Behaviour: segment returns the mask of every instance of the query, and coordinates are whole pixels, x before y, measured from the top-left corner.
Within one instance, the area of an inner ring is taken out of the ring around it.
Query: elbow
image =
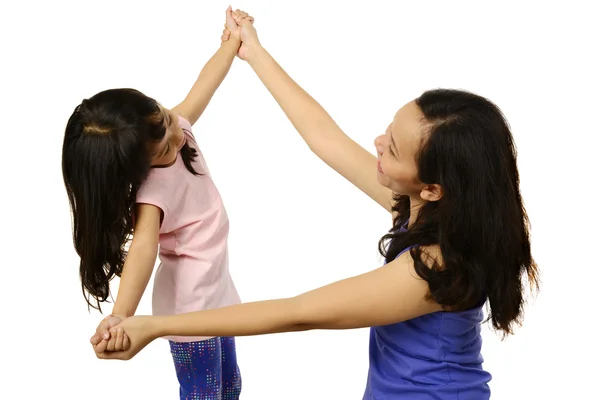
[[[155,261],[158,255],[158,243],[149,240],[147,241],[141,241],[135,242],[135,239],[131,244],[131,245],[128,251],[128,258],[132,256],[137,260],[147,263],[151,264],[153,269]]]
[[[156,257],[158,254],[158,243],[153,240],[134,241],[131,244],[128,252],[131,253],[135,252],[136,253],[146,254]]]
[[[280,315],[279,319],[279,323],[276,323],[275,332],[294,332],[305,331],[319,328],[314,323],[314,317],[310,309],[304,303],[301,297],[294,297],[283,300],[286,303],[284,307],[280,309],[283,315]]]
[[[345,329],[342,327],[343,323],[334,313],[329,311],[321,305],[319,305],[302,296],[300,296],[290,299],[294,303],[293,308],[290,331],[303,331],[319,329]]]
[[[361,312],[353,308],[348,308],[348,304],[342,304],[335,302],[329,304],[319,299],[316,299],[311,296],[301,295],[291,300],[296,303],[294,307],[294,312],[293,323],[295,330],[300,331],[320,329],[325,330],[335,330],[358,329],[373,326],[374,319],[372,311],[366,312]]]

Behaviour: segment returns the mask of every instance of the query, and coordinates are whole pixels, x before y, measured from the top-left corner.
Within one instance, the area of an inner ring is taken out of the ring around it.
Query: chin
[[[389,189],[393,190],[391,180],[386,176],[379,172],[378,171],[377,178],[379,183],[383,186]]]

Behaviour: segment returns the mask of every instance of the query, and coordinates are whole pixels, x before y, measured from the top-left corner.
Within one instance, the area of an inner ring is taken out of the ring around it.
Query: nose
[[[376,148],[377,154],[380,155],[382,154],[384,150],[383,139],[383,135],[379,135],[381,136],[376,137],[374,141],[374,144]]]

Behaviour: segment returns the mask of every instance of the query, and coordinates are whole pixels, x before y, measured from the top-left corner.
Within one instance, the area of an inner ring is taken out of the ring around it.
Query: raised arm
[[[155,338],[165,336],[243,336],[318,329],[348,329],[391,324],[440,310],[439,304],[426,299],[428,284],[416,275],[412,258],[407,252],[394,261],[374,271],[328,285],[292,298],[246,303],[210,310],[164,317],[134,317],[126,320],[112,330],[115,341],[127,334],[130,340],[130,346],[116,347],[129,349],[122,352],[103,352],[104,347],[95,347],[99,358],[129,359]]]
[[[174,112],[185,118],[193,125],[200,117],[208,105],[214,94],[228,73],[241,44],[239,32],[234,30],[230,38],[227,42],[222,42],[221,46],[217,51],[205,65],[201,71],[195,83],[184,100],[173,109]],[[236,27],[235,22],[233,21],[230,8],[228,8],[226,14],[226,25],[230,27]]]
[[[392,200],[393,192],[379,183],[377,177],[377,160],[375,156],[360,146],[343,132],[322,106],[305,91],[289,76],[261,45],[257,37],[256,31],[251,23],[245,20],[240,20],[242,44],[240,51],[240,57],[246,60],[275,99],[291,122],[313,152],[327,164],[391,213]]]

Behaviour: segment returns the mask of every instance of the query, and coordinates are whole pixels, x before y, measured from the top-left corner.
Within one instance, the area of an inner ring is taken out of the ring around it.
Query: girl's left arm
[[[200,117],[208,105],[214,94],[228,73],[241,44],[239,40],[231,39],[222,43],[221,47],[217,51],[205,65],[201,71],[195,83],[184,100],[180,104],[173,108],[173,111],[186,119],[193,125]]]

